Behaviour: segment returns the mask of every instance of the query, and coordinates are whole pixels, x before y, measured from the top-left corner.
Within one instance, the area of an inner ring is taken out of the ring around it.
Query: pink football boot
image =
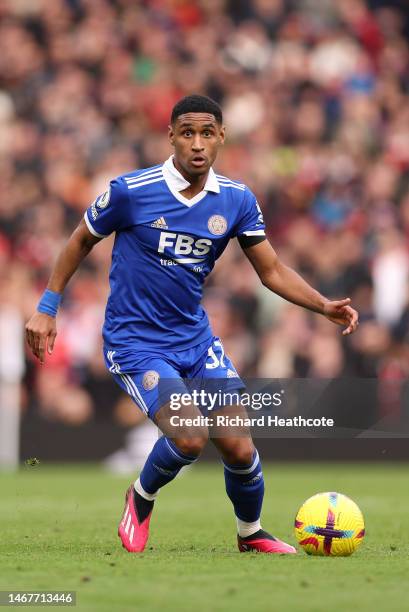
[[[118,535],[121,539],[123,547],[129,552],[143,552],[149,536],[149,525],[153,507],[153,502],[148,502],[139,496],[136,492],[132,484],[127,491],[125,498],[125,506],[123,516],[118,528]],[[141,503],[136,503],[136,500],[141,501]]]
[[[288,554],[296,554],[296,549],[292,546],[281,541],[274,537],[264,530],[260,529],[255,533],[249,536],[243,538],[243,537],[238,536],[238,547],[241,552],[248,552],[253,551],[265,553]]]

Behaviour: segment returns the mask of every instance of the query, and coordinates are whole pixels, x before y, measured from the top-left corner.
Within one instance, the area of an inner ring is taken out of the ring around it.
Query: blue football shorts
[[[245,387],[231,361],[225,353],[220,338],[215,336],[198,345],[184,350],[162,353],[158,351],[133,349],[114,350],[104,347],[105,364],[121,388],[128,393],[141,411],[152,419],[158,410],[173,399],[196,391],[196,399],[206,397],[199,393],[212,393],[214,397],[221,397],[214,394],[219,392],[238,397],[240,393]],[[204,415],[208,415],[210,403],[198,404],[199,408]],[[220,408],[220,404],[216,404],[214,399],[211,409]]]

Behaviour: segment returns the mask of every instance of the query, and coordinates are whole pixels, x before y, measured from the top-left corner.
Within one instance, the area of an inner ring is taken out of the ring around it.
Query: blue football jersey
[[[164,164],[125,174],[111,181],[108,191],[98,197],[86,211],[85,218],[89,231],[94,235],[103,238],[115,231],[110,278],[110,293],[107,304],[103,334],[105,345],[111,349],[147,347],[153,350],[180,350],[192,347],[212,337],[209,321],[201,303],[203,283],[232,237],[265,235],[265,228],[261,211],[254,195],[245,185],[215,174],[211,168],[203,191],[190,200],[179,193],[190,185],[176,169],[170,157]]]

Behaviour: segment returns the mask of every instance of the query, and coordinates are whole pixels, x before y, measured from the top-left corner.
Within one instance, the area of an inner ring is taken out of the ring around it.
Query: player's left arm
[[[327,299],[307,283],[296,271],[282,263],[268,240],[264,239],[263,241],[243,249],[245,254],[254,268],[264,286],[288,301],[323,315],[332,322],[345,327],[342,335],[348,335],[356,330],[358,323],[358,312],[350,306],[350,298],[333,301]]]

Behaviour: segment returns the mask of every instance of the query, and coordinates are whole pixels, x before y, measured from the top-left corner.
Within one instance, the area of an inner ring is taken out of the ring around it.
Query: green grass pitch
[[[407,464],[306,464],[265,464],[264,469],[267,484],[263,515],[263,526],[282,539],[294,544],[293,523],[296,510],[305,499],[316,492],[334,490],[347,494],[357,502],[365,515],[367,535],[360,549],[351,558],[327,558],[309,557],[301,550],[297,556],[282,556],[238,553],[235,541],[235,525],[230,504],[225,495],[222,468],[217,464],[204,464],[193,467],[160,492],[151,524],[151,537],[145,554],[131,555],[122,549],[116,530],[123,508],[123,496],[129,480],[108,475],[95,466],[48,466],[43,464],[22,468],[18,474],[0,474],[0,590],[77,590],[77,609],[102,612],[160,610],[184,612],[290,610],[307,612],[356,610],[362,612],[375,610],[402,611],[406,597],[404,587],[409,571],[409,545],[407,534],[409,491],[407,484]]]

